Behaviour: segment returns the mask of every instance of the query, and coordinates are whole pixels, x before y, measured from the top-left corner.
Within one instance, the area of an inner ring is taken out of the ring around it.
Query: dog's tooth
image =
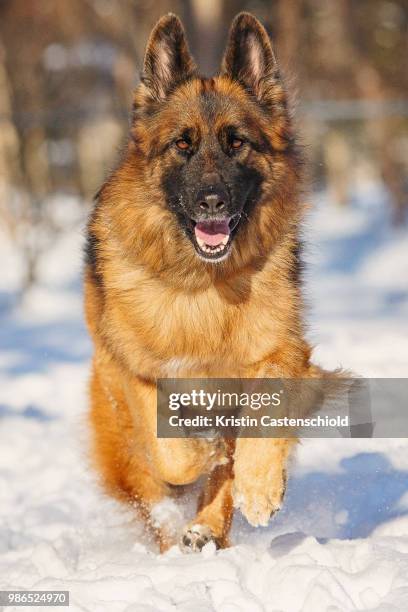
[[[218,245],[216,246],[212,246],[208,245],[203,241],[199,238],[197,236],[197,243],[199,247],[202,252],[211,255],[217,255],[222,253],[222,252],[226,250],[226,247],[229,240],[229,236],[226,236],[222,242]]]

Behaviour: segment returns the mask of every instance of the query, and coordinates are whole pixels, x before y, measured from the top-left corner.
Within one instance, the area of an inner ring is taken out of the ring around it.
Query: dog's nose
[[[212,216],[225,212],[228,202],[228,195],[226,191],[222,186],[216,185],[212,185],[200,190],[197,196],[196,202],[198,209],[202,212]]]

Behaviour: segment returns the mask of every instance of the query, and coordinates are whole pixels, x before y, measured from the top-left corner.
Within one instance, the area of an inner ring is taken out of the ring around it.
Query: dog
[[[129,137],[118,164],[96,196],[87,231],[85,278],[86,320],[95,346],[90,387],[90,426],[92,434],[92,457],[106,491],[125,502],[131,501],[164,552],[178,540],[183,550],[200,551],[210,539],[219,547],[227,547],[234,508],[238,508],[252,526],[265,525],[281,505],[285,489],[287,460],[295,444],[295,439],[159,439],[156,434],[156,381],[160,378],[230,378],[319,377],[320,369],[311,363],[311,349],[304,336],[301,284],[300,230],[304,211],[302,203],[302,156],[293,125],[285,86],[267,33],[259,21],[249,13],[241,13],[233,20],[219,75],[202,79],[189,51],[182,24],[174,14],[165,15],[153,29],[146,50],[141,81],[135,92]],[[205,476],[196,516],[176,534],[172,521],[156,510],[185,486]]]

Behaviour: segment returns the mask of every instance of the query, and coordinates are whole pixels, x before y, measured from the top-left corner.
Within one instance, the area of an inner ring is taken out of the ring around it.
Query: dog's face
[[[179,228],[189,239],[198,257],[207,262],[219,262],[227,258],[236,238],[243,235],[243,240],[256,239],[257,228],[252,227],[253,238],[242,229],[255,219],[257,207],[278,195],[280,189],[285,191],[287,161],[293,145],[284,91],[268,36],[257,20],[249,14],[240,14],[233,23],[220,74],[211,80],[197,77],[195,65],[189,53],[181,24],[174,15],[163,18],[152,32],[146,53],[142,83],[136,92],[132,132],[135,143],[146,159],[147,182],[152,193],[160,194],[163,206],[174,216]]]
[[[190,95],[180,107],[179,123],[170,137],[170,145],[163,157],[162,183],[168,204],[177,216],[178,221],[192,242],[199,257],[207,261],[217,262],[227,257],[243,215],[247,213],[251,204],[259,198],[262,177],[256,165],[250,163],[253,149],[260,146],[260,135],[252,132],[244,109],[238,100],[225,96],[213,82],[198,82],[194,83],[195,95],[192,102]],[[183,91],[174,96],[181,101]]]

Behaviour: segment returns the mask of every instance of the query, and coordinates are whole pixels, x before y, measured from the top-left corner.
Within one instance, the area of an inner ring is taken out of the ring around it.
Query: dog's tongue
[[[217,246],[223,242],[226,236],[230,235],[229,223],[230,219],[225,219],[223,220],[209,220],[197,222],[194,229],[196,237],[202,240],[209,246]]]

